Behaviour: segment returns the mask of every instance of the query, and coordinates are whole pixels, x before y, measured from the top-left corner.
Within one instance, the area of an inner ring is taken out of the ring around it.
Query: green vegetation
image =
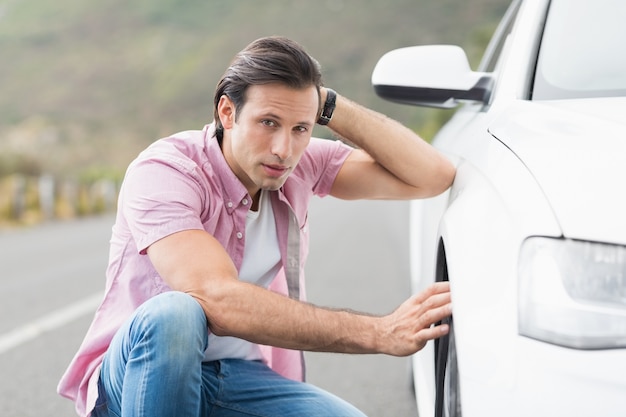
[[[214,86],[232,56],[253,39],[272,34],[289,36],[303,44],[322,64],[326,83],[347,96],[400,120],[429,138],[440,123],[432,120],[442,118],[440,111],[418,109],[384,102],[375,96],[370,85],[371,72],[378,58],[388,50],[404,46],[433,43],[455,43],[466,48],[474,65],[510,0],[393,0],[389,2],[374,0],[270,0],[188,0],[183,2],[172,0],[104,0],[93,2],[77,0],[8,0],[0,3],[0,177],[20,173],[31,176],[45,173],[70,181],[94,182],[94,172],[103,172],[117,180],[133,157],[150,142],[179,130],[200,128],[212,120],[212,96]],[[327,132],[320,128],[319,136]]]

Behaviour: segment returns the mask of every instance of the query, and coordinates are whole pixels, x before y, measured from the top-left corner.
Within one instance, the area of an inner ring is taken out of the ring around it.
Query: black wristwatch
[[[321,114],[317,122],[318,124],[323,125],[327,125],[330,121],[332,117],[335,108],[336,102],[336,97],[337,95],[335,91],[329,88],[326,88],[327,94],[326,100]]]

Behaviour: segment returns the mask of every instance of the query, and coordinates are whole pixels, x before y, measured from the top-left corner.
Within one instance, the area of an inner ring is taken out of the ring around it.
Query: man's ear
[[[227,95],[222,95],[218,103],[217,110],[218,116],[224,129],[231,129],[234,123],[235,113],[235,106],[234,104]]]

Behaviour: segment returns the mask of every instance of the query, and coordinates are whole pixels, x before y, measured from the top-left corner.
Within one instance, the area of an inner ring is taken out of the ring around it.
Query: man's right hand
[[[404,302],[391,314],[382,318],[382,344],[380,348],[381,352],[396,356],[405,356],[410,355],[422,349],[428,341],[446,335],[449,331],[449,326],[445,324],[435,324],[450,316],[452,311],[449,282],[440,282],[432,285]]]

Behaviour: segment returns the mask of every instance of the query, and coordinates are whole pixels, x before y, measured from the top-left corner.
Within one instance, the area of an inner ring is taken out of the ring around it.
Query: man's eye
[[[308,128],[304,126],[298,126],[293,129],[300,133],[306,133],[308,130]]]
[[[265,119],[260,122],[265,126],[272,127],[276,126],[275,125],[274,121]]]

